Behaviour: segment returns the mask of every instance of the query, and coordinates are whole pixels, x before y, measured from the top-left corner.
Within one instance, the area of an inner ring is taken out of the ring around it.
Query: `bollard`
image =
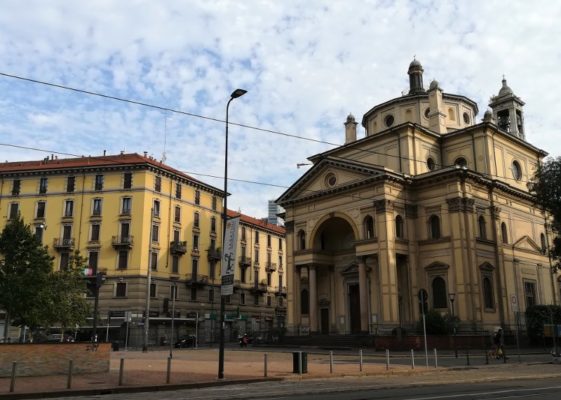
[[[73,360],[69,360],[68,376],[67,381],[67,389],[71,389],[72,383],[73,365]]]
[[[437,350],[438,349],[434,348],[434,354],[435,368],[438,368]]]
[[[361,373],[363,370],[363,352],[361,348],[359,351],[359,369]]]
[[[390,360],[390,356],[389,349],[386,349],[386,370],[389,370]]]
[[[469,353],[469,349],[467,349],[466,352],[466,356],[467,366],[470,366],[470,360]]]
[[[14,361],[12,364],[12,370],[10,388],[9,392],[14,392],[15,388],[16,369],[17,363]]]
[[[172,359],[171,355],[170,355],[167,360],[167,365],[166,380],[166,384],[169,384],[171,379],[171,363]]]
[[[415,367],[414,355],[414,351],[415,350],[411,349],[411,368],[414,369]]]
[[[333,351],[330,351],[330,374],[334,373],[333,372]]]
[[[264,353],[264,377],[267,377],[268,375],[267,366],[267,362],[268,360],[267,361],[268,356],[267,358],[267,353]]]
[[[124,365],[124,358],[121,358],[120,361],[119,373],[119,377],[118,386],[122,386],[123,384]]]
[[[299,356],[298,360],[299,366],[299,375],[302,375],[303,371],[303,357],[302,352],[299,352]]]

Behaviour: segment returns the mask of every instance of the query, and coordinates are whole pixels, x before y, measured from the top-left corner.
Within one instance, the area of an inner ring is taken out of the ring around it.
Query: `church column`
[[[310,288],[309,297],[309,301],[310,323],[310,333],[317,333],[318,329],[318,311],[317,290],[316,267],[315,265],[311,265],[308,267],[309,271],[309,290]]]
[[[368,319],[368,294],[367,290],[368,286],[366,268],[366,264],[364,258],[360,257],[358,261],[359,283],[360,309],[360,327],[361,332],[369,332]]]

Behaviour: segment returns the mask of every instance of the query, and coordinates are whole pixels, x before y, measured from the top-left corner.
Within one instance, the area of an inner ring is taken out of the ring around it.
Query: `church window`
[[[430,112],[430,108],[426,108],[424,112],[425,119],[426,117],[428,120]]]
[[[439,217],[435,215],[431,215],[429,219],[429,235],[431,239],[439,239],[441,235],[440,230],[440,219]]]
[[[337,179],[334,173],[328,173],[325,178],[325,183],[327,187],[332,187],[336,185]]]
[[[535,282],[531,281],[525,281],[524,284],[524,290],[526,302],[526,307],[528,307],[532,306],[536,304],[536,286]]]
[[[545,254],[546,250],[547,250],[546,239],[545,235],[542,232],[540,235],[541,249],[544,254]]]
[[[484,277],[483,278],[483,286],[484,304],[486,309],[490,309],[494,308],[494,300],[492,283],[490,277],[486,276]]]
[[[435,277],[432,282],[433,308],[447,308],[446,284],[443,278],[439,277]]]
[[[479,234],[479,238],[481,239],[485,239],[487,238],[486,229],[486,222],[484,217],[482,216],[480,216],[478,220]]]
[[[299,248],[300,250],[304,250],[306,247],[306,236],[304,231],[302,230],[301,229],[298,233],[298,240]]]
[[[469,124],[470,122],[470,117],[468,113],[466,112],[464,112],[463,115],[463,120],[465,124]]]
[[[453,109],[451,108],[449,108],[448,111],[448,117],[451,121],[455,121],[456,117],[455,119],[455,113]]]
[[[427,166],[430,171],[433,171],[435,168],[435,162],[430,156],[427,160]]]
[[[396,237],[402,239],[404,238],[404,223],[403,219],[399,214],[395,219],[395,223]]]
[[[386,126],[387,127],[391,127],[394,123],[394,116],[390,114],[384,118],[384,122]]]
[[[522,170],[520,165],[517,161],[513,161],[512,166],[512,174],[515,180],[518,181],[522,178]]]
[[[302,289],[301,292],[301,301],[300,303],[301,309],[300,308],[301,314],[305,315],[309,314],[309,293],[307,289]]]
[[[502,241],[504,244],[508,244],[508,234],[507,227],[506,223],[503,222],[501,225],[501,231]]]
[[[454,163],[456,166],[463,167],[467,167],[467,162],[465,158],[461,157],[460,157],[456,159]]]
[[[364,222],[364,235],[365,239],[372,239],[374,236],[374,219],[369,215],[365,217]]]

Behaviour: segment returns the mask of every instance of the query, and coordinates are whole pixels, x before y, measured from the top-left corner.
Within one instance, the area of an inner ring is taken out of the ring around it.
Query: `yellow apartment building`
[[[357,139],[356,121],[350,114],[345,124],[345,145],[310,157],[313,166],[276,201],[286,210],[287,250],[286,271],[288,292],[287,327],[291,335],[336,334],[386,335],[400,327],[413,332],[420,317],[419,292],[426,296],[428,308],[459,318],[459,332],[490,332],[501,326],[509,333],[515,329],[518,316],[524,329],[524,310],[534,304],[559,304],[559,273],[553,269],[546,254],[552,237],[544,215],[535,205],[527,187],[545,153],[528,142],[524,125],[523,102],[503,80],[499,93],[493,96],[481,122],[477,122],[478,106],[473,100],[461,95],[445,93],[436,80],[426,89],[423,85],[423,66],[415,59],[408,68],[410,88],[408,93],[375,106],[363,115],[362,123],[367,135]]]
[[[220,273],[223,191],[189,176],[150,157],[146,153],[60,159],[53,156],[37,161],[7,162],[0,165],[0,230],[12,218],[20,214],[38,236],[54,258],[54,269],[64,268],[75,249],[85,258],[91,274],[102,273],[106,279],[99,291],[97,331],[100,338],[135,346],[142,345],[146,310],[149,306],[149,345],[162,344],[169,340],[173,310],[174,337],[188,333],[197,335],[200,343],[217,340],[217,319],[220,303]],[[242,274],[235,295],[228,299],[226,308],[227,336],[233,339],[241,331],[268,333],[269,329],[285,323],[276,317],[282,314],[282,296],[286,291],[282,284],[282,256],[284,236],[282,229],[242,215],[241,237],[246,234],[252,244],[251,251],[263,260],[248,271],[241,267],[236,273]],[[91,334],[93,317],[86,327],[80,327],[85,339]],[[255,287],[249,283],[254,276],[258,279]]]

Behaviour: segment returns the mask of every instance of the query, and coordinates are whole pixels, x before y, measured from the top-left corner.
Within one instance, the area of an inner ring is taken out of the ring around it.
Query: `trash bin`
[[[115,351],[119,351],[119,343],[117,342],[112,342],[112,350]]]
[[[293,373],[307,373],[307,353],[305,352],[293,352]]]

